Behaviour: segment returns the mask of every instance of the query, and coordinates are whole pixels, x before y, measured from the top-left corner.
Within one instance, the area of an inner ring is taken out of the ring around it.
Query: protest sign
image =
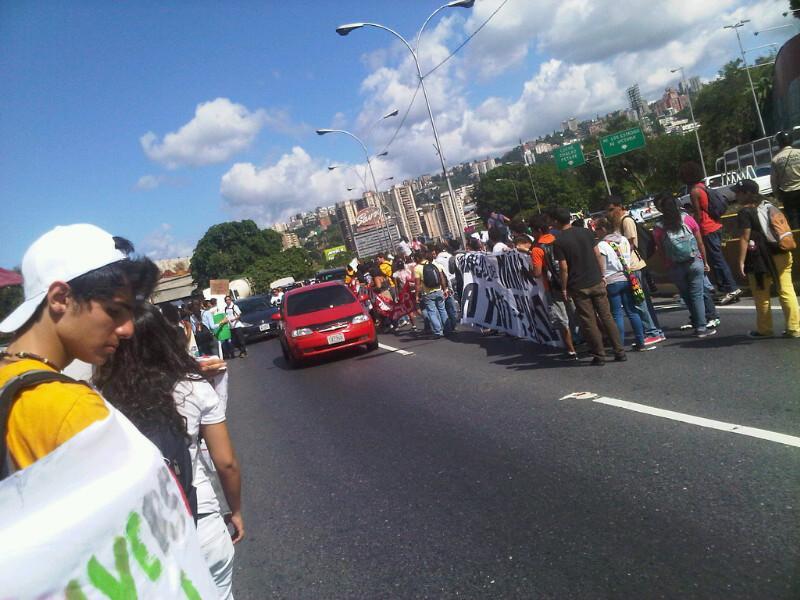
[[[3,598],[185,598],[193,600],[219,597],[201,552],[193,520],[187,509],[180,489],[157,449],[120,413],[110,407],[110,416],[84,429],[48,455],[0,483],[0,591]]]
[[[397,293],[397,299],[392,301],[381,295],[377,294],[370,288],[371,301],[373,302],[373,306],[377,312],[393,321],[397,321],[404,316],[412,313],[416,308],[416,299],[411,290],[410,283],[406,282],[402,289]]]
[[[507,333],[514,336],[553,346],[561,346],[560,334],[552,328],[548,316],[547,297],[543,286],[531,276],[531,260],[529,255],[515,251],[492,254],[472,252],[456,256],[458,269],[463,273],[464,286],[461,298],[462,324],[473,324]]]

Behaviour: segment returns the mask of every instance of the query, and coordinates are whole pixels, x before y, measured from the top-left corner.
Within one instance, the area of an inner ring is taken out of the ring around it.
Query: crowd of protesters
[[[680,327],[700,339],[715,335],[721,323],[716,306],[739,301],[742,292],[722,251],[722,209],[715,207],[716,195],[702,183],[702,171],[696,163],[684,163],[679,174],[688,185],[689,201],[685,206],[671,194],[660,194],[654,202],[661,215],[650,229],[631,217],[618,195],[609,197],[604,215],[593,219],[575,219],[567,208],[554,207],[525,221],[495,212],[488,213],[487,230],[468,237],[468,252],[520,252],[531,256],[531,275],[545,288],[551,325],[560,333],[568,360],[578,359],[577,343],[585,344],[594,365],[605,365],[608,346],[615,361],[624,362],[628,351],[643,352],[654,350],[666,337],[653,302],[655,289],[653,264],[676,287],[681,304],[689,311],[688,322]],[[458,322],[462,279],[454,256],[464,251],[456,240],[419,246],[415,250],[398,246],[398,256],[378,255],[373,262],[349,268],[347,281],[359,289],[364,288],[389,302],[397,301],[405,289],[411,291],[419,309],[401,320],[388,320],[376,311],[376,320],[392,332],[408,325],[417,330],[416,316],[422,316],[425,332],[437,338],[451,334]],[[782,337],[800,338],[800,318],[791,277],[793,238],[782,212],[759,194],[757,182],[746,179],[732,188],[740,209],[736,220],[739,238],[737,275],[747,281],[755,302],[757,328],[747,334],[755,339],[774,335],[769,304],[771,286],[775,285],[787,323]],[[632,343],[626,345],[627,328],[632,332]]]
[[[9,347],[0,353],[0,385],[4,391],[11,382],[22,385],[0,403],[1,478],[31,466],[115,410],[123,414],[158,447],[182,487],[197,528],[199,543],[221,597],[231,598],[234,545],[244,538],[240,469],[226,423],[227,389],[225,357],[247,356],[238,309],[229,295],[221,308],[212,300],[188,303],[181,312],[169,304],[160,309],[149,303],[159,272],[148,258],[133,256],[133,245],[96,227],[82,224],[55,228],[35,241],[22,260],[25,301],[0,323],[0,333],[13,334]],[[555,207],[524,222],[491,212],[485,237],[469,236],[466,250],[456,241],[427,245],[403,240],[395,256],[379,254],[373,262],[349,265],[345,281],[361,298],[372,298],[376,307],[406,303],[400,318],[382,308],[373,313],[387,331],[422,328],[435,339],[451,335],[457,328],[463,279],[456,256],[464,252],[521,252],[530,256],[531,275],[546,291],[551,324],[561,334],[567,359],[576,360],[584,343],[594,365],[605,365],[609,346],[614,361],[625,362],[628,351],[647,352],[666,339],[652,300],[652,267],[656,254],[689,312],[689,328],[698,339],[714,335],[720,324],[711,290],[718,291],[720,304],[737,300],[742,292],[721,252],[720,216],[713,208],[714,196],[698,178],[697,165],[684,165],[681,171],[690,187],[690,205],[685,208],[671,195],[663,194],[655,200],[661,215],[651,232],[632,219],[617,196],[609,199],[604,216],[591,221],[575,220],[567,209]],[[775,285],[787,325],[782,337],[800,338],[800,312],[791,276],[794,239],[784,214],[760,195],[757,183],[746,179],[733,187],[738,205],[737,274],[748,282],[756,308],[756,328],[748,335],[759,339],[774,335],[770,301],[771,287]],[[60,373],[76,361],[88,365],[92,387],[65,377]],[[634,336],[631,346],[626,345],[626,319]],[[217,343],[222,346],[221,358],[211,356]],[[211,483],[218,477],[220,494]]]

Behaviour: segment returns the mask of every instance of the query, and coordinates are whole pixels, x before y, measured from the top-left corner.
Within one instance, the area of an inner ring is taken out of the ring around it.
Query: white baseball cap
[[[27,250],[22,260],[22,274],[24,282],[24,302],[0,323],[0,333],[13,333],[26,324],[44,299],[51,284],[57,281],[67,282],[92,271],[127,258],[126,254],[117,249],[112,235],[96,226],[88,224],[76,224],[64,226],[58,226],[38,238]]]

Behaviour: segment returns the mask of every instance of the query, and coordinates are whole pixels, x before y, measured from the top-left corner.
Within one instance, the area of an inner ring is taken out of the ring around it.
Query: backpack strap
[[[57,382],[89,385],[84,382],[76,380],[62,373],[45,370],[31,370],[16,376],[7,381],[0,389],[0,480],[4,479],[10,475],[14,470],[6,443],[8,420],[12,406],[20,392],[27,388],[34,387],[42,383]]]

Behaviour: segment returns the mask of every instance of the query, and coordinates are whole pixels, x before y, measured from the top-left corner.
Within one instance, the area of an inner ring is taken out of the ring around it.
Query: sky
[[[55,225],[88,221],[133,241],[138,251],[153,258],[187,256],[210,225],[230,220],[253,219],[263,228],[299,212],[355,196],[347,187],[360,189],[365,156],[358,142],[342,134],[315,135],[315,128],[347,129],[362,138],[371,157],[387,149],[389,155],[372,161],[379,184],[391,176],[396,181],[439,170],[427,111],[418,84],[410,51],[388,32],[369,26],[339,37],[334,29],[343,23],[368,22],[386,25],[413,41],[420,25],[445,0],[295,0],[162,2],[52,1],[0,3],[0,267],[16,267],[29,244]],[[567,117],[588,118],[627,106],[626,88],[637,82],[645,99],[654,100],[677,81],[670,68],[684,66],[687,75],[711,80],[723,64],[739,55],[735,34],[722,26],[750,18],[741,31],[744,48],[783,42],[800,29],[800,20],[782,17],[789,0],[674,0],[655,4],[650,0],[476,0],[473,9],[447,8],[433,18],[423,34],[418,51],[422,72],[428,72],[502,7],[456,55],[424,79],[448,164],[500,155],[518,143],[556,130]],[[754,37],[754,31],[789,25]],[[396,108],[399,116],[381,119]]]

